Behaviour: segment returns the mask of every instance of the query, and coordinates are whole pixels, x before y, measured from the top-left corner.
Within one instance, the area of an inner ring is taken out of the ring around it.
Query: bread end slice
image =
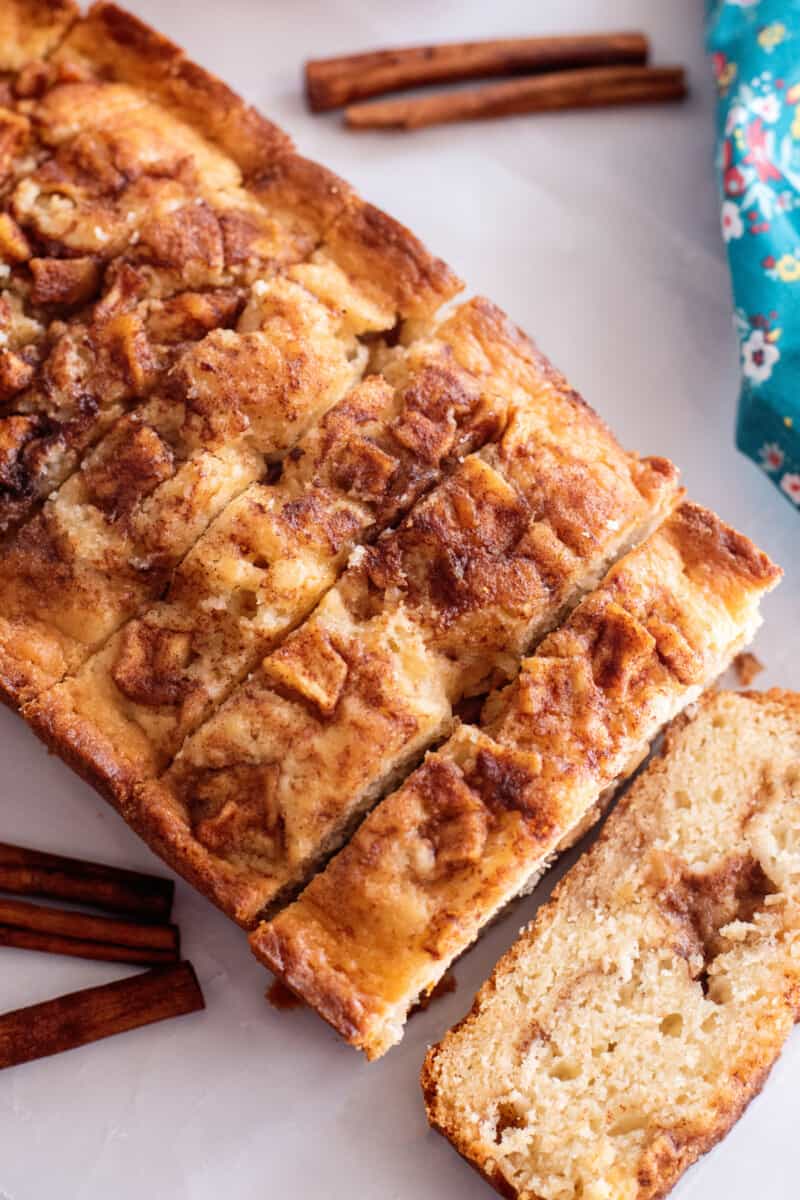
[[[764,694],[710,693],[669,728],[662,751],[621,801],[595,846],[573,869],[482,988],[469,1015],[429,1053],[421,1074],[429,1121],[504,1196],[527,1200],[653,1200],[666,1195],[689,1165],[724,1136],[762,1086],[800,1009],[800,695],[775,690]]]

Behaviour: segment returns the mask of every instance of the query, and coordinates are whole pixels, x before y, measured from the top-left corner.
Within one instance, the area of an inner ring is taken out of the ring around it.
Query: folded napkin
[[[721,218],[732,278],[736,328],[740,343],[742,380],[737,427],[737,446],[758,463],[791,502],[800,508],[800,0],[712,0],[707,9],[707,43],[717,87],[718,167],[722,199]]]

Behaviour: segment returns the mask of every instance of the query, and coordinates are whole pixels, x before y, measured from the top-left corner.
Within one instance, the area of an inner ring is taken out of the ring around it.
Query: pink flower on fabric
[[[769,143],[771,139],[764,127],[762,119],[758,118],[747,128],[746,139],[749,153],[743,158],[744,163],[754,166],[761,182],[781,179],[781,173],[771,161]]]
[[[800,506],[800,474],[796,473],[787,473],[780,479],[780,487],[796,505]]]
[[[765,470],[772,472],[778,471],[782,468],[784,461],[784,453],[780,446],[776,443],[765,443],[761,448],[759,452],[760,461]]]

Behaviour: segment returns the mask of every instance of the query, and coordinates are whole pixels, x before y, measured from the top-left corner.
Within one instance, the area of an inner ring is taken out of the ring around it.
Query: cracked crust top
[[[91,7],[85,17],[74,25],[54,56],[56,60],[85,62],[109,79],[126,82],[142,89],[174,115],[196,128],[233,158],[246,176],[261,171],[278,156],[293,148],[289,136],[243,101],[225,84],[214,75],[190,60],[180,48],[130,13],[113,4],[100,2]]]
[[[78,5],[71,0],[5,0],[0,6],[0,72],[17,72],[28,63],[46,57],[56,46],[79,15]]]

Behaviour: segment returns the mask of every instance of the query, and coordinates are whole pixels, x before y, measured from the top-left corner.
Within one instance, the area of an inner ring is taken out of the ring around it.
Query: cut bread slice
[[[419,996],[431,992],[449,965],[507,903],[532,887],[557,852],[572,842],[598,817],[613,788],[637,767],[661,727],[711,683],[757,629],[759,600],[778,580],[780,572],[747,540],[702,508],[687,502],[646,542],[616,565],[599,588],[526,660],[516,681],[486,703],[480,728],[463,726],[367,818],[348,845],[286,910],[251,936],[254,953],[352,1043],[375,1059],[401,1038],[407,1013]]]
[[[650,1200],[664,1197],[689,1165],[722,1138],[763,1084],[800,1011],[800,695],[775,691],[762,694],[711,693],[669,729],[663,750],[620,802],[595,846],[574,867],[480,991],[469,1015],[428,1054],[421,1078],[430,1122],[505,1196],[526,1200]]]

